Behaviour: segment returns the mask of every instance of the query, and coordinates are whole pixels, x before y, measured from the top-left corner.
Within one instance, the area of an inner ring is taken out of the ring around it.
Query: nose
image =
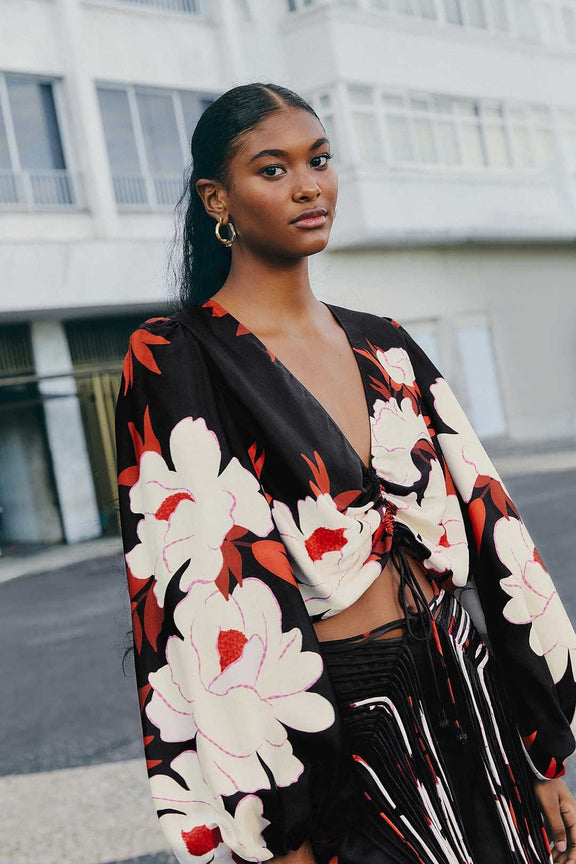
[[[294,201],[307,201],[314,200],[321,195],[321,189],[315,179],[309,175],[304,177],[300,183],[295,188],[293,195]]]

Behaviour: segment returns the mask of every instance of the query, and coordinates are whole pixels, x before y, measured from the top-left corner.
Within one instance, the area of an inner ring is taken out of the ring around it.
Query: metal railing
[[[137,6],[162,9],[160,10],[179,12],[198,15],[202,13],[202,4],[201,0],[116,0],[116,2]]]
[[[64,209],[68,207],[77,207],[81,205],[80,184],[80,175],[63,170],[37,171],[12,171],[0,170],[0,209]]]
[[[119,208],[132,210],[136,209],[155,210],[171,209],[175,206],[183,191],[183,179],[181,174],[164,174],[144,175],[140,173],[113,175],[113,183],[116,201]]]

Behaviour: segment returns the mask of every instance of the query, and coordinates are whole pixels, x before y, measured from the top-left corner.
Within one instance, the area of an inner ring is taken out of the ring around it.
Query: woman
[[[185,219],[182,308],[172,316],[147,320],[131,337],[117,409],[120,511],[133,616],[135,659],[151,790],[162,827],[179,862],[283,860],[287,864],[327,864],[576,862],[576,803],[563,781],[564,760],[575,748],[570,722],[574,718],[576,636],[542,561],[509,495],[444,378],[405,329],[393,319],[317,301],[309,282],[308,257],[326,247],[336,210],[337,180],[326,132],[311,106],[288,89],[259,83],[233,88],[204,112],[192,137],[193,170]]]

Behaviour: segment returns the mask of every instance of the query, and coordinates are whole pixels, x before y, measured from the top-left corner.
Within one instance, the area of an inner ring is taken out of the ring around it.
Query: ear
[[[207,214],[218,221],[221,217],[226,225],[227,215],[227,196],[226,191],[223,185],[217,181],[210,179],[199,179],[196,183],[196,191],[203,201]]]

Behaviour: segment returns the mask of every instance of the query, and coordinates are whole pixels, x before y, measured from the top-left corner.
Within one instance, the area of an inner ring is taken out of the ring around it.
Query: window
[[[190,91],[175,91],[164,89],[131,87],[119,88],[102,85],[97,88],[116,200],[119,207],[152,209],[173,208],[183,190],[183,171],[190,158],[190,140],[199,117],[213,100],[211,96]]]
[[[547,165],[555,158],[555,150],[551,112],[547,105],[509,103],[500,100],[467,98],[438,93],[394,92],[378,92],[376,88],[354,84],[348,87],[350,107],[349,119],[355,136],[359,158],[371,161],[385,161],[389,163],[472,168],[527,168]]]
[[[53,90],[53,82],[35,79],[29,76],[0,75],[0,205],[12,205],[37,208],[70,206],[75,203],[77,196],[75,186],[77,179],[68,172],[63,148]]]

